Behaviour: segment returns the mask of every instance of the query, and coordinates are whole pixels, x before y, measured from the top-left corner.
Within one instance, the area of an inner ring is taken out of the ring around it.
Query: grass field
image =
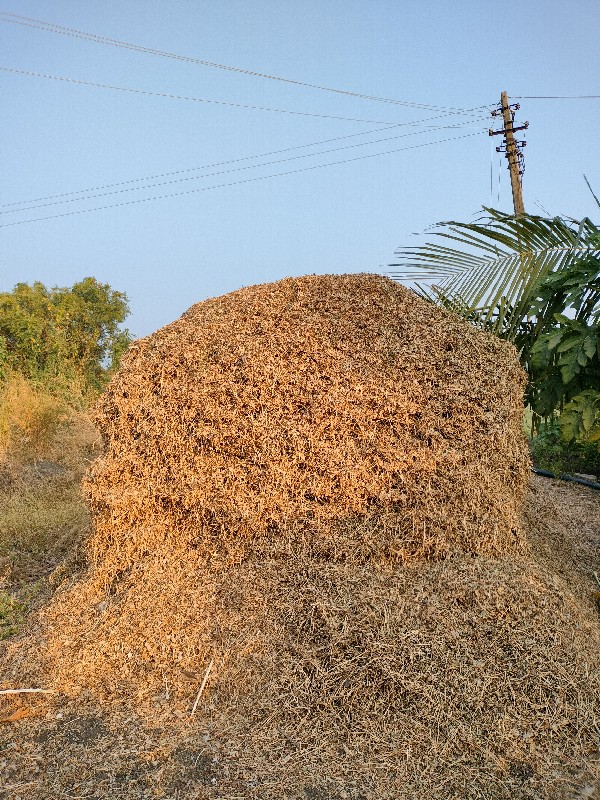
[[[0,397],[0,639],[6,639],[18,631],[28,612],[35,609],[48,597],[51,590],[51,575],[59,566],[63,572],[78,550],[77,546],[89,527],[89,516],[81,494],[80,481],[87,466],[98,452],[99,439],[81,393],[73,386],[67,403],[65,392],[52,394],[25,381],[18,376],[7,383]]]

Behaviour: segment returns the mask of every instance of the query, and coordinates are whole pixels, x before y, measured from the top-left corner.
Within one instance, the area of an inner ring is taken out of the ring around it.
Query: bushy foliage
[[[563,436],[557,418],[541,425],[536,434],[530,439],[530,444],[533,461],[537,467],[548,470],[556,475],[575,473],[582,473],[600,476],[600,453],[592,443],[571,441],[567,442]]]
[[[83,378],[90,387],[100,388],[131,340],[129,332],[120,327],[129,313],[126,295],[88,276],[69,288],[47,288],[41,282],[17,284],[12,292],[0,293],[0,377],[6,376],[8,370],[17,371],[29,379],[36,380],[68,375]]]
[[[576,260],[570,267],[551,274],[541,281],[535,292],[538,296],[531,302],[531,312],[545,321],[545,326],[531,343],[530,386],[529,394],[531,405],[541,417],[549,418],[556,409],[561,410],[560,425],[563,436],[567,441],[600,441],[600,258],[591,253]],[[600,246],[600,233],[594,238]]]

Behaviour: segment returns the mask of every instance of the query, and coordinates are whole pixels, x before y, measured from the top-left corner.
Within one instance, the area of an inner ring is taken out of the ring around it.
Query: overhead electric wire
[[[494,150],[492,137],[490,137],[490,206],[494,205],[493,204],[493,162]]]
[[[361,118],[351,118],[347,117],[266,107],[198,97],[174,94],[94,82],[63,76],[59,76],[4,66],[0,66],[0,71],[32,77],[42,78],[97,88],[106,89],[149,96],[218,105],[237,108],[287,114],[297,116],[330,119],[362,123],[379,124],[386,124],[386,121]],[[387,124],[395,124],[391,122]]]
[[[560,96],[512,96],[511,94],[511,99],[546,100],[563,100],[596,99],[600,99],[600,95],[582,95]]]
[[[497,208],[501,207],[500,206],[500,198],[501,184],[502,162],[502,157],[500,157],[498,161],[498,171],[497,194]]]
[[[104,36],[53,23],[8,12],[0,12],[0,21],[11,23],[72,37],[161,57],[233,72],[307,88],[344,95],[356,98],[414,108],[433,110],[449,110],[460,112],[466,110],[461,108],[431,105],[366,94],[354,91],[326,86],[269,74],[268,73],[230,65],[226,65],[190,56],[186,56]]]
[[[478,135],[483,135],[483,130],[456,137],[450,137],[445,139],[422,143],[392,150],[369,154],[327,163],[309,166],[298,169],[267,175],[253,177],[227,183],[198,188],[162,195],[136,199],[109,205],[60,213],[60,214],[0,224],[0,228],[9,227],[25,224],[56,219],[131,205],[172,198],[254,182],[306,172],[392,154],[424,147],[463,139]]]
[[[429,132],[429,129],[424,131],[415,131],[339,147],[298,155],[266,162],[235,167],[214,172],[206,173],[139,186],[128,186],[124,188],[116,188],[112,191],[65,199],[44,198],[50,202],[42,202],[37,205],[27,205],[23,208],[11,208],[7,210],[0,210],[0,214],[12,214],[42,208],[100,198],[128,192],[137,191],[191,181],[209,177],[279,164],[301,159],[313,157],[355,148],[362,147],[422,134]],[[446,129],[462,127],[475,122],[469,122],[454,126],[442,126]],[[229,162],[222,162],[221,166],[238,162],[245,159],[236,159]],[[85,194],[85,190],[82,192],[64,193],[61,197],[71,194]],[[210,169],[217,165],[209,165],[195,169]],[[24,202],[5,205],[26,205]],[[112,186],[123,186],[123,182]],[[33,204],[38,201],[28,201]]]
[[[159,179],[202,169],[210,169],[252,159],[263,158],[305,148],[313,147],[390,130],[398,127],[413,126],[420,126],[429,129],[452,129],[469,124],[473,124],[488,117],[477,117],[464,123],[460,123],[456,125],[436,126],[425,126],[423,123],[448,116],[446,113],[416,121],[398,123],[358,133],[348,134],[310,143],[288,147],[251,156],[247,156],[211,164],[188,168],[106,184],[58,194],[1,204],[0,208],[4,208],[57,199],[75,194],[81,194],[86,192],[99,191],[142,181]]]

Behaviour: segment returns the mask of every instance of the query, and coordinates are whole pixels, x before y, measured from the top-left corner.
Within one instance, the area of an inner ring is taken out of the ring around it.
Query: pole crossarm
[[[529,128],[529,124],[527,121],[524,125],[516,127],[512,127],[513,133],[521,130],[525,130]],[[505,130],[503,129],[496,131],[489,129],[489,136],[500,135],[505,134]]]

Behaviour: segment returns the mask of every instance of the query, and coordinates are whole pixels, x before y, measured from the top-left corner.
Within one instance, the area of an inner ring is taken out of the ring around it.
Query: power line
[[[227,183],[144,198],[98,207],[64,212],[60,214],[0,224],[0,228],[56,219],[71,216],[122,207],[130,205],[177,197],[223,188],[285,176],[349,163],[376,157],[419,148],[463,139],[482,134],[484,132],[474,132],[457,137],[452,137],[432,142],[421,143],[407,147],[349,158],[341,160],[263,176],[257,176]]]
[[[494,156],[493,141],[490,136],[490,208],[493,204],[493,160]]]
[[[451,116],[447,113],[417,121],[397,123],[358,133],[348,134],[314,142],[285,148],[251,156],[247,156],[226,161],[142,177],[53,195],[35,198],[29,200],[12,202],[0,205],[0,208],[4,208],[55,199],[71,195],[94,191],[99,191],[136,182],[159,179],[202,169],[208,169],[257,158],[263,158],[299,149],[313,147],[348,139],[378,133],[400,127],[413,126],[441,129],[450,129],[467,124],[472,124],[486,118],[482,117],[475,117],[467,123],[461,123],[457,125],[439,126],[425,126],[423,123]]]
[[[122,193],[136,191],[211,177],[223,174],[279,164],[305,158],[309,158],[344,150],[367,146],[417,135],[421,135],[430,131],[426,130],[401,134],[315,152],[307,153],[267,162],[236,167],[219,171],[169,180],[140,186],[128,186],[99,194],[88,195],[83,197],[70,197],[74,194],[84,194],[86,190],[82,190],[40,199],[50,201],[35,205],[29,205],[25,208],[16,208],[12,207],[7,210],[0,210],[0,214],[10,214],[58,205],[99,198]],[[194,169],[210,169],[217,166],[225,165],[257,157],[258,156],[237,159]],[[16,203],[6,204],[0,208],[6,208],[17,205],[21,206],[39,201],[33,200]],[[462,127],[474,124],[473,120],[454,126],[438,126],[445,129]],[[113,184],[101,188],[110,188],[122,186],[132,181]],[[167,177],[191,170],[183,170],[172,173],[167,173],[160,177]],[[137,183],[145,179],[137,179]],[[96,191],[94,188],[86,191]],[[61,197],[69,199],[57,199]]]
[[[256,110],[300,116],[373,124],[386,124],[387,121],[359,118],[350,118],[346,117],[266,107],[182,95],[178,95],[161,92],[112,85],[93,82],[62,76],[53,75],[3,66],[0,66],[1,71],[32,77],[42,78],[97,88],[107,89],[149,96],[211,104],[244,109]]]
[[[546,100],[566,100],[589,99],[600,99],[600,95],[583,95],[561,96],[512,96],[511,94],[511,99]]]
[[[498,161],[498,170],[497,193],[497,208],[499,208],[500,204],[501,179],[502,169],[502,157],[500,157]]]
[[[102,35],[86,32],[77,29],[59,25],[45,21],[8,12],[1,12],[0,21],[11,23],[72,37],[143,53],[242,74],[285,83],[305,88],[309,88],[374,101],[414,108],[430,110],[451,110],[457,112],[464,111],[465,109],[438,106],[412,102],[366,94],[349,90],[330,87],[273,75],[267,73],[234,66],[226,65],[190,56],[185,56],[107,37]]]

